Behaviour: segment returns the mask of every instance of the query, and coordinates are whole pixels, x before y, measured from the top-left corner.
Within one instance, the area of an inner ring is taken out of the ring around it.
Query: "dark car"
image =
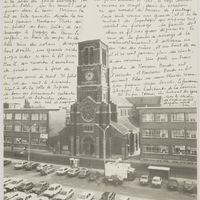
[[[121,185],[123,183],[123,179],[116,175],[112,175],[114,176],[110,176],[104,177],[104,181],[105,183],[109,183],[115,185]]]
[[[179,185],[178,181],[174,178],[170,178],[168,181],[167,186],[168,190],[172,190],[177,191],[179,187]]]
[[[193,193],[194,191],[194,187],[195,189],[194,183],[191,181],[184,181],[183,184],[183,192]]]
[[[100,178],[100,173],[98,172],[91,172],[89,176],[88,181],[92,182]]]
[[[36,167],[40,164],[36,162],[30,162],[25,166],[25,170],[31,170],[36,169]]]
[[[40,194],[46,190],[48,189],[49,185],[50,184],[44,181],[40,181],[39,183],[35,184],[36,185],[32,188],[30,192],[34,193],[39,195]]]
[[[101,196],[100,200],[114,200],[116,195],[116,193],[112,192],[104,192]]]
[[[28,181],[21,183],[19,186],[18,185],[16,189],[19,191],[25,192],[31,190],[34,186],[33,182],[29,181]]]
[[[11,160],[9,160],[5,159],[4,162],[4,166],[11,164]]]
[[[85,177],[89,176],[90,173],[88,169],[86,168],[82,168],[79,173],[78,177],[81,178],[87,178]]]

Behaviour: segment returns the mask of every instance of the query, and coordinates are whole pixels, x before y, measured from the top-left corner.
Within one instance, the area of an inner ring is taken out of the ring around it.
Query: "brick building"
[[[156,159],[176,160],[189,161],[197,161],[197,109],[194,107],[138,107],[137,109],[139,113],[140,129],[140,140],[141,158]]]
[[[47,149],[48,145],[48,141],[49,137],[55,134],[64,127],[64,122],[61,126],[63,119],[62,121],[63,116],[59,120],[59,124],[55,126],[55,121],[52,116],[55,116],[59,111],[59,109],[32,108],[4,108],[4,146],[9,146],[13,148],[26,148],[29,144],[29,136],[31,140],[31,149]],[[59,125],[59,130],[58,128]]]
[[[99,40],[90,40],[88,41],[80,42],[78,45],[78,53],[79,57],[78,61],[77,78],[77,101],[71,106],[70,115],[70,128],[66,130],[70,130],[70,150],[72,155],[87,156],[101,158],[103,157],[104,134],[105,132],[106,144],[106,151],[107,157],[111,157],[114,155],[118,155],[125,159],[129,154],[129,149],[131,149],[133,155],[134,153],[134,148],[139,149],[139,146],[137,138],[139,138],[139,129],[129,122],[128,117],[127,117],[120,121],[117,111],[117,105],[112,102],[110,95],[110,88],[108,58],[108,46]],[[124,112],[129,112],[125,107]],[[135,141],[129,142],[131,138]],[[129,137],[131,135],[135,135],[135,137]],[[135,143],[136,147],[132,147]]]

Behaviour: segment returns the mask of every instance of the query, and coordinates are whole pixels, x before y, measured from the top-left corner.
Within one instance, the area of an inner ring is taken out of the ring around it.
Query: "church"
[[[122,99],[121,105],[114,102],[121,99],[117,97],[111,99],[110,90],[110,79],[108,60],[108,46],[100,40],[93,40],[83,41],[78,43],[78,56],[77,79],[77,101],[71,106],[70,113],[70,121],[69,125],[70,151],[73,156],[82,156],[102,158],[105,150],[106,157],[109,158],[117,155],[124,159],[131,155],[139,154],[139,128],[132,123],[131,122],[133,109],[133,105],[126,99]]]

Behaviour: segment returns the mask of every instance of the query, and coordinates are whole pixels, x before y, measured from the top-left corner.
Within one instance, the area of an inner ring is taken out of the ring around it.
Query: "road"
[[[176,192],[178,191],[172,192],[167,190],[165,185],[162,186],[162,188],[152,188],[149,186],[140,186],[138,182],[138,180],[136,180],[129,182],[124,182],[122,186],[118,186],[106,185],[104,183],[100,182],[88,182],[87,179],[80,179],[76,177],[70,178],[65,175],[66,176],[59,176],[54,173],[50,174],[46,176],[41,176],[38,172],[34,171],[26,171],[23,169],[19,170],[15,170],[14,167],[14,163],[18,161],[14,160],[11,165],[5,166],[4,171],[4,176],[10,176],[21,177],[32,181],[35,183],[44,180],[50,183],[59,183],[63,185],[63,187],[66,186],[70,186],[74,188],[75,188],[75,192],[78,193],[83,190],[90,190],[95,191],[96,200],[100,198],[102,192],[107,191],[112,191],[117,193],[118,194],[125,195],[133,197],[132,200],[175,200],[179,199],[184,200],[197,200],[196,196],[190,194],[186,194],[181,192]],[[60,167],[60,165],[54,165],[56,169]]]

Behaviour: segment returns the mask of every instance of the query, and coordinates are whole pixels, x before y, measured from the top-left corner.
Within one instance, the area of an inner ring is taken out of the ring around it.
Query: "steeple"
[[[85,16],[83,17],[83,21],[80,29],[79,36],[79,42],[85,41],[88,40],[94,40],[99,39],[103,41],[105,43],[107,43],[107,41],[103,28],[103,24],[100,15],[99,11],[95,2],[95,0],[88,0],[87,3],[85,10]]]

